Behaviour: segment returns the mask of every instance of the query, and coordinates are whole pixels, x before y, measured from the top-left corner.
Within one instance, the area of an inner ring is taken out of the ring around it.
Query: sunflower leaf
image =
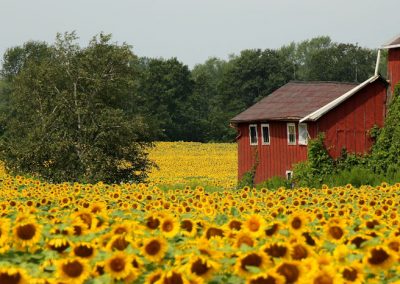
[[[259,267],[246,265],[245,267],[247,268],[245,269],[254,274],[256,274],[261,273],[262,271]]]

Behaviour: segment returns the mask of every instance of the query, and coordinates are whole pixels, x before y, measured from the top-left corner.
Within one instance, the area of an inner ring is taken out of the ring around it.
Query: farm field
[[[400,234],[398,213],[400,184],[391,185],[384,183],[376,187],[364,186],[356,189],[349,185],[344,187],[300,188],[287,190],[282,187],[276,190],[243,188],[238,190],[223,188],[235,174],[220,175],[221,190],[210,192],[200,185],[178,189],[173,186],[173,168],[176,168],[179,184],[186,182],[184,173],[170,155],[173,150],[164,150],[152,155],[162,158],[162,151],[166,156],[157,177],[153,174],[151,184],[137,184],[106,185],[101,182],[93,185],[73,183],[50,184],[19,176],[14,177],[1,172],[0,196],[0,283],[186,283],[379,283],[399,283]],[[192,160],[201,165],[207,165],[207,155],[193,155]],[[220,166],[216,164],[214,171],[209,171],[211,184],[218,184],[218,177],[215,172]],[[207,170],[199,168],[196,182],[208,175]],[[163,189],[155,183],[157,178],[165,186],[170,183],[170,189]],[[180,166],[189,168],[190,162],[182,160]],[[163,164],[169,169],[167,174],[162,174]],[[165,149],[173,148],[173,144],[164,144]],[[187,173],[197,173],[195,166]],[[168,168],[167,160],[175,162]],[[192,151],[198,148],[188,144]],[[185,148],[184,143],[176,147]]]
[[[207,143],[185,142],[157,142],[155,148],[151,149],[149,155],[151,159],[155,161],[159,168],[154,168],[149,176],[149,181],[160,186],[167,187],[172,187],[190,185],[195,186],[199,185],[208,187],[231,188],[235,187],[237,182],[237,145],[234,143]]]

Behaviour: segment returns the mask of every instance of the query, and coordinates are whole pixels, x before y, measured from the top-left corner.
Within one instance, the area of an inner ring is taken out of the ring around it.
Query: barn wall
[[[388,50],[388,77],[390,81],[391,85],[391,89],[392,93],[396,84],[400,82],[400,48],[393,48]]]
[[[250,145],[249,134],[249,124],[239,124],[238,129],[240,136],[237,141],[238,143],[238,175],[240,179],[243,175],[243,174],[250,170],[256,161],[256,152],[258,152],[259,163],[256,172],[255,182],[259,183],[274,176],[280,176],[285,177],[287,170],[292,170],[292,165],[295,163],[306,160],[307,156],[307,146],[303,145],[288,145],[287,138],[287,122],[273,122],[269,121],[268,123],[270,128],[270,145],[262,145],[261,134],[261,123],[257,123],[258,138],[258,145],[254,146]],[[314,138],[317,132],[315,124],[308,124],[308,130],[311,137]],[[298,144],[298,124],[296,123],[296,141]]]
[[[342,148],[346,148],[349,152],[361,154],[367,153],[370,149],[373,142],[368,133],[371,128],[375,125],[382,127],[384,123],[386,95],[386,84],[380,80],[376,80],[343,103],[332,110],[320,118],[317,122],[318,131],[325,133],[325,145],[328,150],[330,155],[335,158],[339,157],[341,152]]]

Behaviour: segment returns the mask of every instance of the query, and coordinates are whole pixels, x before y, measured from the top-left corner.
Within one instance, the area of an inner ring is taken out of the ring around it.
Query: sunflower
[[[280,265],[276,267],[276,272],[285,278],[285,283],[294,283],[301,279],[303,272],[301,265],[301,262],[297,261],[285,261],[280,264]]]
[[[324,225],[324,228],[325,234],[328,240],[335,243],[343,243],[345,239],[347,232],[345,228],[344,223],[341,221],[337,222],[335,217],[335,219],[331,219],[328,223]]]
[[[390,249],[385,246],[377,246],[369,249],[367,253],[364,258],[364,264],[368,266],[374,270],[385,269],[389,269],[392,265],[393,263],[396,259],[393,253]]]
[[[106,260],[104,266],[104,271],[110,275],[113,278],[117,280],[125,279],[128,276],[133,272],[133,268],[131,262],[131,257],[125,253],[121,251],[114,253],[111,257]]]
[[[297,211],[296,213],[292,214],[288,221],[288,225],[291,232],[294,233],[301,233],[304,229],[306,225],[307,221],[306,217],[304,217],[308,215],[306,213]]]
[[[132,223],[128,221],[125,221],[120,224],[117,224],[112,227],[112,233],[116,235],[130,234],[129,233],[131,232],[132,228]]]
[[[265,270],[267,268],[271,265],[271,261],[270,261],[265,253],[261,252],[250,252],[245,254],[243,253],[239,253],[238,252],[239,256],[236,262],[234,269],[236,273],[237,274],[243,277],[251,276],[252,274],[249,269],[249,265],[257,268],[261,270]]]
[[[249,232],[252,236],[257,237],[258,237],[264,234],[265,232],[266,224],[265,220],[261,215],[257,215],[253,214],[254,215],[250,215],[244,223],[242,229]]]
[[[210,225],[212,224],[207,224],[205,229],[204,232],[204,236],[206,239],[217,238],[222,238],[225,236],[225,232],[224,228],[220,228],[216,226]]]
[[[355,284],[359,284],[364,283],[365,279],[364,278],[363,268],[362,264],[355,262],[348,266],[341,267],[340,272],[343,280],[345,284],[351,284],[349,283]]]
[[[261,250],[265,252],[271,259],[274,258],[287,258],[289,255],[289,246],[284,242],[278,242],[276,243],[268,243],[261,248]]]
[[[31,279],[28,276],[25,270],[19,268],[5,267],[1,267],[0,270],[0,283],[15,284],[26,284],[30,283]]]
[[[189,284],[189,282],[182,272],[180,272],[176,269],[172,269],[163,273],[161,280],[158,280],[161,282],[156,282],[154,283],[169,284],[176,283],[185,284]]]
[[[290,255],[293,260],[300,260],[305,259],[313,254],[313,252],[309,247],[307,244],[300,242],[295,242],[290,245]]]
[[[77,283],[75,284],[83,283],[87,279],[90,274],[89,266],[86,260],[78,258],[68,258],[57,261],[57,278],[62,281],[67,281],[67,283]]]
[[[199,277],[204,280],[207,280],[211,278],[215,272],[219,269],[220,265],[219,263],[207,257],[200,255],[201,256],[192,255],[190,256],[189,257],[189,262],[187,266],[188,268],[188,274],[190,275],[194,275],[195,277]]]
[[[88,259],[92,259],[96,254],[96,248],[92,243],[84,242],[80,242],[72,245],[72,252],[74,256]]]
[[[126,235],[115,235],[111,237],[111,238],[108,242],[106,248],[106,249],[110,251],[117,250],[121,251],[125,250],[130,244],[132,247],[132,239],[130,236]]]
[[[33,219],[23,219],[15,224],[13,231],[14,239],[17,243],[17,247],[21,248],[25,248],[28,247],[32,249],[33,249],[34,245],[38,243],[41,237],[41,234],[42,226],[39,224]]]
[[[159,228],[160,224],[160,217],[151,215],[146,218],[146,222],[145,224],[147,228],[151,230],[155,230],[155,229]]]
[[[191,237],[195,236],[197,233],[197,227],[196,223],[189,219],[183,219],[181,222],[181,233],[186,236]]]
[[[67,249],[70,247],[70,242],[65,238],[54,238],[47,241],[47,247],[52,250],[59,252],[57,253],[62,253]]]
[[[256,241],[250,233],[246,231],[241,231],[235,235],[234,240],[234,246],[235,248],[239,248],[244,244],[250,247],[256,246],[255,245]]]
[[[10,221],[9,219],[5,218],[0,218],[0,253],[2,253],[8,250],[9,246],[8,244],[9,240]]]
[[[176,218],[168,215],[163,218],[162,219],[160,225],[160,229],[163,234],[166,238],[171,238],[175,236],[179,231],[179,223]]]
[[[311,272],[307,277],[303,277],[302,281],[299,281],[300,284],[304,283],[305,284],[311,283],[316,284],[328,284],[343,283],[342,279],[340,274],[334,266],[325,266],[317,270]]]
[[[146,257],[149,261],[156,262],[157,262],[161,261],[164,257],[167,250],[167,243],[165,239],[161,237],[151,237],[153,238],[145,239],[144,242],[142,249],[142,255]]]
[[[230,232],[240,231],[242,227],[243,223],[243,222],[235,218],[233,219],[232,219],[228,222],[226,226],[228,230],[232,231]]]
[[[268,272],[263,272],[252,276],[247,278],[246,283],[247,284],[264,284],[262,283],[271,284],[284,284],[285,282],[285,278],[274,271],[270,271]]]

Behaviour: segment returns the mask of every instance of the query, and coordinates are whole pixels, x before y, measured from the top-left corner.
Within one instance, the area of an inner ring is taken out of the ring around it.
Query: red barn
[[[274,176],[291,177],[293,164],[307,159],[307,143],[310,138],[315,138],[322,131],[325,135],[325,145],[333,159],[339,156],[344,147],[348,152],[361,154],[369,151],[373,142],[368,132],[375,126],[383,127],[388,98],[395,84],[400,81],[400,36],[382,47],[389,49],[389,56],[388,69],[389,83],[379,75],[375,75],[364,82],[359,84],[332,82],[291,82],[283,86],[251,107],[231,119],[231,124],[237,129],[238,157],[238,173],[239,179],[256,165],[255,184]],[[388,91],[388,85],[392,86]]]

